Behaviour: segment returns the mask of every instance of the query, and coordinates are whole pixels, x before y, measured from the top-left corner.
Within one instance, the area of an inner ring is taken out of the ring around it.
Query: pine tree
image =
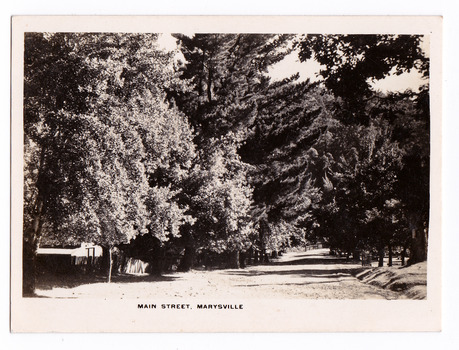
[[[281,60],[290,51],[288,35],[220,34],[197,34],[192,37],[181,35],[175,35],[186,61],[179,68],[183,78],[193,87],[191,92],[171,94],[180,109],[187,115],[196,132],[195,141],[201,152],[200,163],[201,179],[205,179],[196,190],[192,207],[197,208],[197,223],[193,234],[189,231],[185,238],[186,251],[195,252],[197,243],[204,250],[224,252],[232,252],[230,265],[238,267],[238,251],[247,249],[247,242],[253,227],[248,210],[252,201],[250,184],[246,180],[249,167],[240,159],[239,150],[247,136],[247,130],[254,120],[257,102],[262,96],[269,82],[266,72],[269,66]],[[208,210],[219,215],[204,214]]]
[[[297,41],[300,60],[305,61],[314,57],[322,66],[319,84],[324,84],[325,88],[337,97],[335,104],[335,117],[345,124],[372,127],[382,118],[390,125],[386,127],[391,130],[386,136],[391,144],[386,147],[387,154],[382,154],[380,159],[372,165],[368,163],[367,174],[362,171],[362,177],[368,174],[369,178],[360,180],[368,187],[376,188],[385,184],[380,179],[387,180],[386,193],[380,196],[379,211],[384,213],[384,198],[389,201],[395,195],[403,213],[403,222],[408,224],[412,232],[411,255],[411,263],[425,260],[427,256],[429,189],[429,91],[428,83],[429,61],[421,47],[423,37],[416,35],[306,35]],[[372,81],[385,78],[391,74],[402,74],[416,68],[426,80],[426,84],[420,88],[419,92],[407,91],[403,93],[391,93],[384,95],[375,92],[371,85]],[[386,178],[388,169],[383,161],[391,158],[399,163],[392,173],[396,180]],[[381,225],[380,231],[388,228]],[[355,137],[362,136],[356,132]]]

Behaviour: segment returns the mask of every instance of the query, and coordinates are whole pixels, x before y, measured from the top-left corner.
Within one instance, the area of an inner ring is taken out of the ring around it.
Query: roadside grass
[[[406,267],[391,267],[361,268],[353,270],[352,274],[361,281],[378,287],[394,291],[401,292],[411,299],[424,300],[427,296],[427,262],[423,262]]]

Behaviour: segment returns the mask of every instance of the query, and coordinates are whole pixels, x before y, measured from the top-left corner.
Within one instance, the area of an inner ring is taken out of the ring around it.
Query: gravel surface
[[[56,298],[135,298],[174,298],[181,297],[212,298],[236,298],[331,299],[402,299],[406,298],[403,293],[382,288],[362,282],[353,276],[352,271],[361,268],[361,264],[349,263],[345,259],[330,256],[328,248],[303,252],[294,252],[288,253],[266,265],[251,266],[244,269],[232,269],[207,271],[195,270],[185,273],[174,273],[166,274],[160,277],[148,276],[115,276],[112,283],[105,283],[102,279],[96,280],[81,280],[39,281],[36,296]]]

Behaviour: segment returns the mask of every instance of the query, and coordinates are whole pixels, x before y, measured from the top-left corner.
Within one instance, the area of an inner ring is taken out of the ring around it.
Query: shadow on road
[[[334,283],[337,281],[313,281],[315,282],[311,282],[291,283],[282,283],[282,286],[302,286],[322,284],[327,284]],[[276,283],[272,283],[270,284],[245,284],[233,285],[236,287],[259,287],[274,286],[278,286],[280,285]]]
[[[327,278],[334,279],[351,276],[351,270],[356,267],[356,262],[345,258],[328,255],[326,252],[306,252],[298,254],[291,254],[258,267],[253,265],[245,270],[228,270],[221,272],[228,275],[252,277],[253,276],[259,276],[280,275],[278,276],[294,275],[300,277],[306,277]],[[288,269],[288,266],[292,266],[292,269]],[[300,264],[303,268],[299,268]]]
[[[341,257],[331,256],[325,251],[317,252],[310,251],[302,253],[294,253],[286,254],[279,259],[274,260],[267,264],[250,266],[246,269],[236,270],[220,270],[218,274],[229,276],[251,277],[260,276],[290,276],[322,279],[313,283],[328,283],[335,282],[339,279],[351,276],[352,265],[356,262]],[[44,290],[51,290],[55,288],[61,288],[70,289],[84,285],[105,283],[107,280],[107,276],[99,273],[90,273],[86,274],[76,273],[67,274],[43,273],[37,278],[37,289]],[[183,276],[172,274],[164,275],[160,276],[156,275],[142,275],[116,274],[112,276],[112,283],[169,282],[181,280]]]
[[[347,259],[347,258],[325,257],[318,255],[313,256],[308,256],[304,258],[292,260],[284,261],[273,261],[268,264],[271,265],[276,266],[295,265],[321,265],[344,264],[356,264],[356,262],[352,260]]]
[[[77,287],[83,285],[101,283],[107,282],[107,276],[100,274],[90,274],[86,275],[76,274],[54,274],[48,273],[38,276],[36,288],[42,290],[50,290],[54,288],[64,288],[68,289]],[[112,276],[112,283],[129,283],[152,282],[166,282],[180,279],[180,277],[149,275],[137,275],[120,274]]]
[[[227,275],[244,276],[250,277],[255,276],[280,275],[278,276],[289,275],[299,275],[303,277],[331,278],[347,277],[351,275],[349,269],[341,268],[343,269],[303,269],[281,270],[272,270],[266,271],[252,270],[228,271],[222,272]]]

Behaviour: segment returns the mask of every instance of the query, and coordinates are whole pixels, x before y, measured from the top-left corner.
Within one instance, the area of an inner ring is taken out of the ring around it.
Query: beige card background
[[[275,17],[99,17],[32,17],[13,17],[12,22],[12,145],[11,248],[11,328],[13,332],[289,332],[318,331],[322,332],[351,331],[437,331],[441,329],[441,128],[442,21],[440,17]],[[24,31],[113,32],[152,32],[156,33],[191,32],[298,33],[419,34],[430,35],[431,73],[431,202],[428,267],[428,298],[422,301],[318,300],[259,299],[233,300],[201,300],[190,298],[159,300],[60,299],[22,298],[22,160],[23,156],[22,121],[23,43]],[[138,302],[159,304],[166,303],[205,303],[244,304],[244,310],[217,311],[213,310],[137,310]]]

